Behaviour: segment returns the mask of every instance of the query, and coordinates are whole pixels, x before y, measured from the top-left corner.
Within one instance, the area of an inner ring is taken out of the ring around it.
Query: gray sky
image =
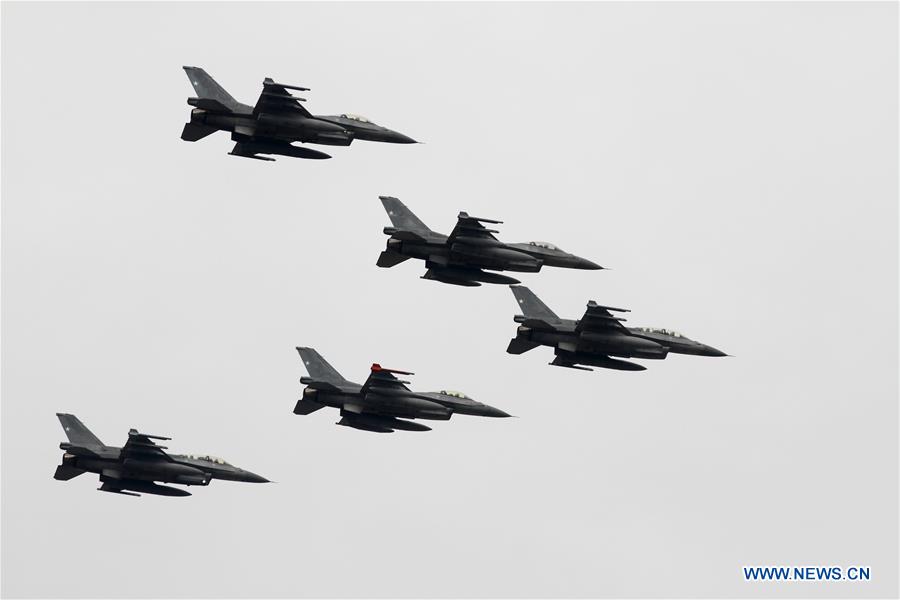
[[[896,596],[898,592],[898,298],[897,5],[893,3],[503,4],[2,4],[2,594],[6,597],[277,597]],[[725,359],[673,356],[641,373],[553,369],[547,347],[516,357],[503,352],[514,331],[515,302],[506,287],[457,288],[419,279],[424,265],[411,261],[386,271],[375,266],[388,222],[377,195],[401,197],[432,229],[448,231],[459,210],[503,220],[502,240],[548,240],[614,269],[598,272],[551,270],[521,278],[560,314],[578,318],[588,299],[633,309],[628,324],[671,327],[737,356]],[[356,142],[327,161],[253,161],[230,157],[226,133],[191,144],[178,139],[192,93],[181,65],[203,66],[240,101],[255,103],[263,77],[310,87],[308,107],[317,113],[355,112],[428,143],[412,147]],[[456,388],[521,418],[501,420],[457,416],[428,433],[381,436],[334,426],[335,411],[293,416],[303,371],[293,346],[313,345],[348,379],[362,381],[371,362],[413,371],[416,389]],[[100,495],[93,474],[64,483],[52,480],[63,438],[56,411],[75,412],[105,443],[122,444],[130,427],[173,437],[171,450],[211,452],[279,482],[268,486],[218,482],[186,499]],[[869,583],[745,583],[742,565],[870,565]]]

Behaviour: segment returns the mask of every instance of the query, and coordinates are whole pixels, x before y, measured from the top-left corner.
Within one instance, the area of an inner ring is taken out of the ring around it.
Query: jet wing
[[[627,309],[623,309],[598,305],[595,301],[589,301],[584,315],[578,322],[575,329],[576,333],[588,332],[595,333],[621,333],[630,334],[630,331],[621,323],[626,319],[614,316],[610,311],[621,312],[631,312]]]
[[[292,95],[288,90],[309,91],[307,88],[276,83],[271,78],[266,78],[263,83],[263,90],[253,110],[254,117],[260,113],[275,114],[292,114],[307,117],[312,117],[311,113],[299,103],[306,100]]]
[[[172,438],[139,433],[136,429],[130,429],[128,435],[128,440],[122,448],[120,456],[123,459],[154,460],[160,460],[171,461],[172,459],[164,451],[167,447],[158,445],[152,440],[168,440]]]
[[[458,222],[449,236],[448,241],[451,244],[458,241],[463,241],[470,243],[486,242],[492,245],[496,244],[498,241],[493,234],[499,231],[484,227],[484,223],[493,224],[500,224],[503,222],[494,220],[474,217],[469,216],[465,211],[458,214]]]
[[[360,390],[364,394],[370,391],[378,390],[383,391],[387,390],[406,391],[410,390],[405,384],[410,382],[400,380],[394,374],[411,375],[414,373],[383,368],[377,362],[371,366],[370,375]]]

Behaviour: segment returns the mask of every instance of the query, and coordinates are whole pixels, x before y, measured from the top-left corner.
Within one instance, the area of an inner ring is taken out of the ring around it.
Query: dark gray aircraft
[[[627,328],[621,323],[625,318],[614,316],[611,312],[631,312],[626,309],[601,306],[592,301],[588,302],[586,312],[580,320],[561,319],[525,286],[510,286],[523,314],[514,316],[514,321],[520,324],[515,338],[510,341],[507,352],[513,354],[521,354],[541,345],[555,347],[555,359],[548,364],[585,370],[592,370],[578,364],[613,369],[635,371],[645,370],[644,366],[610,357],[653,359],[664,359],[669,352],[707,356],[729,356],[717,349],[692,340],[673,330],[648,328]]]
[[[197,141],[219,130],[229,131],[236,144],[230,154],[238,156],[270,161],[275,159],[258,155],[271,154],[313,159],[331,158],[328,154],[308,148],[293,146],[292,142],[342,146],[349,146],[354,139],[405,144],[417,143],[412,138],[378,125],[363,117],[347,113],[333,116],[314,116],[299,103],[306,100],[292,95],[289,90],[308,91],[308,88],[276,83],[270,78],[264,79],[262,92],[254,107],[238,102],[201,68],[184,66],[185,70],[197,94],[186,102],[193,107],[190,123],[185,124],[181,137],[185,141]]]
[[[189,491],[157,484],[156,481],[187,485],[208,485],[212,479],[219,479],[258,483],[266,483],[267,479],[229,464],[222,459],[206,455],[172,455],[164,452],[165,447],[155,444],[153,440],[167,440],[171,438],[143,434],[132,428],[128,433],[128,440],[122,448],[105,446],[75,415],[56,413],[70,442],[59,445],[65,451],[61,464],[57,467],[54,479],[66,481],[86,472],[99,473],[102,486],[97,490],[135,496],[140,496],[134,492],[170,496],[191,496]]]
[[[542,242],[516,243],[503,243],[492,235],[498,231],[486,228],[483,223],[498,224],[502,221],[471,217],[465,212],[459,212],[457,224],[449,236],[432,231],[396,197],[380,196],[381,200],[394,227],[384,227],[384,233],[391,236],[376,265],[388,268],[411,258],[425,260],[427,270],[422,278],[463,286],[478,286],[482,283],[515,284],[520,282],[512,277],[482,270],[500,271],[537,272],[544,266],[594,270],[603,268],[592,261],[570,254],[551,244]]]
[[[314,348],[298,347],[298,351],[309,375],[299,380],[307,386],[303,391],[303,397],[297,402],[293,412],[299,415],[307,415],[327,406],[340,409],[341,419],[336,424],[362,430],[391,434],[394,430],[417,431],[430,431],[430,427],[404,419],[449,420],[454,413],[489,417],[510,417],[507,413],[476,401],[459,392],[445,390],[438,392],[413,392],[404,385],[410,382],[399,380],[395,375],[412,375],[412,373],[383,368],[377,364],[373,364],[368,378],[363,385],[345,380]]]

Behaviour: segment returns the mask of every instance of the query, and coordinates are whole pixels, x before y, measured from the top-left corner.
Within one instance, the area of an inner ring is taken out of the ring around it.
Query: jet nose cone
[[[494,407],[489,406],[485,406],[483,412],[483,416],[501,418],[511,417],[511,415],[501,410]]]
[[[703,355],[715,357],[720,357],[729,356],[729,355],[713,347],[709,346],[705,346]]]
[[[257,474],[247,471],[242,474],[241,480],[246,482],[257,483],[267,483],[271,481]]]
[[[576,268],[588,270],[601,270],[605,268],[596,263],[587,259],[579,257],[576,262]]]
[[[415,139],[398,132],[394,131],[388,131],[385,140],[386,142],[402,144],[413,144],[418,143]]]

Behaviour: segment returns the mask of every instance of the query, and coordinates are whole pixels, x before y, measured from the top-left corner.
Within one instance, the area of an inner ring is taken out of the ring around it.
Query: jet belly
[[[276,115],[263,113],[258,115],[255,126],[254,136],[271,137],[281,139],[290,139],[327,145],[336,145],[345,146],[350,145],[353,139],[353,134],[340,126],[317,119],[305,117],[288,115]]]
[[[664,359],[668,352],[668,348],[650,340],[630,335],[612,334],[583,331],[578,338],[586,348],[616,356],[652,359]]]
[[[368,411],[397,417],[442,420],[449,420],[454,411],[440,404],[413,395],[381,394],[369,392],[364,397],[363,407]]]
[[[453,243],[450,248],[450,256],[453,261],[473,266],[523,272],[538,272],[542,265],[542,261],[519,251],[497,246],[475,245],[463,243]]]
[[[571,333],[566,332],[531,330],[520,326],[518,334],[533,342],[562,349],[569,352],[581,352],[594,353],[631,358],[664,359],[669,349],[654,342],[633,336],[603,334],[591,332]]]
[[[176,462],[161,460],[150,461],[131,459],[125,459],[122,464],[124,477],[135,479],[176,483],[191,485],[207,485],[210,479],[209,474],[197,468]]]

